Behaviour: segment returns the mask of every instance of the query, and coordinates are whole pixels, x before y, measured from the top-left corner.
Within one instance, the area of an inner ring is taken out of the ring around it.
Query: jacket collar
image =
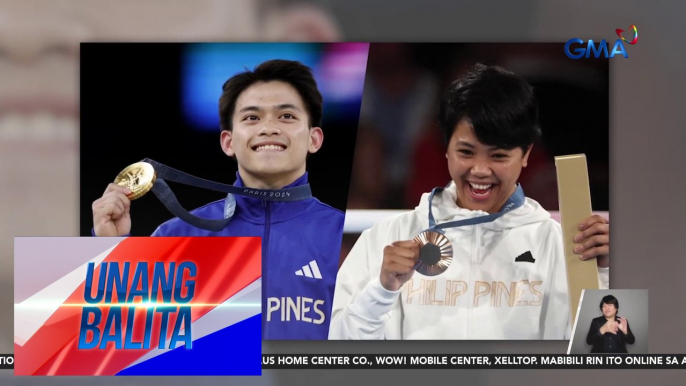
[[[475,217],[488,215],[487,212],[462,208],[457,205],[457,188],[454,181],[450,181],[441,193],[435,195],[432,204],[432,210],[437,223],[462,220]],[[535,201],[529,198],[526,198],[524,205],[493,221],[482,224],[485,228],[496,230],[504,230],[532,223],[545,221],[550,218],[550,214]],[[423,194],[419,204],[416,209],[422,218],[428,218],[428,209],[430,193]]]
[[[234,195],[237,204],[235,215],[253,223],[264,224],[266,220],[267,207],[269,210],[270,222],[281,222],[294,217],[306,211],[308,207],[314,203],[315,199],[312,197],[301,201],[283,202],[269,201],[257,198]],[[292,183],[283,188],[289,188],[308,184],[308,173],[306,172]],[[237,171],[234,186],[241,187],[245,187],[244,183],[239,173]]]

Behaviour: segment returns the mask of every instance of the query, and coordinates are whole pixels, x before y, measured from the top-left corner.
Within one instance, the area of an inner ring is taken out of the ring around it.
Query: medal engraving
[[[446,271],[452,262],[453,252],[452,246],[449,239],[444,235],[438,232],[432,231],[424,231],[413,239],[420,245],[420,253],[419,260],[415,266],[415,270],[420,273],[427,276],[436,276]]]
[[[131,201],[141,197],[149,191],[153,187],[156,177],[155,171],[152,165],[146,162],[138,162],[127,167],[116,177],[114,182],[118,185],[128,188],[132,192],[128,197]]]

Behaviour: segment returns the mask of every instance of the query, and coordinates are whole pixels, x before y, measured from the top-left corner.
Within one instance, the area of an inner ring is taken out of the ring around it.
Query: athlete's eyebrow
[[[296,106],[293,104],[288,103],[286,104],[282,104],[273,106],[273,109],[278,110],[283,110],[288,109],[300,111],[302,110]],[[263,110],[263,108],[259,106],[246,106],[239,110],[239,113],[247,112],[248,111],[252,111],[259,112]]]
[[[471,148],[475,148],[476,146],[469,142],[460,140],[460,141],[457,142],[457,145],[459,145]],[[489,146],[488,150],[491,151],[503,151],[512,150],[496,146]]]
[[[260,107],[256,106],[246,106],[239,110],[239,113],[241,113],[249,111],[254,111],[258,112],[262,110]]]
[[[296,105],[292,104],[281,104],[273,107],[277,110],[282,110],[289,109],[293,110],[302,111]]]

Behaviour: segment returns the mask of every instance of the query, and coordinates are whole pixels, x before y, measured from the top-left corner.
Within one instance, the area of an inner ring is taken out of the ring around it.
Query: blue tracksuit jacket
[[[325,340],[328,335],[335,280],[337,274],[344,221],[344,213],[325,204],[314,198],[292,202],[275,202],[234,195],[237,206],[231,221],[222,231],[216,232],[199,229],[177,218],[168,221],[158,227],[152,236],[262,236],[262,283],[263,303],[262,308],[263,340],[285,340],[289,339],[304,340],[314,339]],[[209,219],[222,219],[224,214],[225,200],[220,200],[191,211],[194,215]],[[285,188],[307,184],[306,174]],[[239,174],[235,186],[244,186]]]

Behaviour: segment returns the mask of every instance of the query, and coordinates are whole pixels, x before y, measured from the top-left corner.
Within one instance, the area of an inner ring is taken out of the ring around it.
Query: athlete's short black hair
[[[450,85],[440,104],[439,121],[446,143],[449,142],[459,122],[463,119],[469,120],[479,141],[483,144],[509,150],[519,147],[526,151],[541,135],[538,119],[538,108],[533,88],[525,79],[501,68],[476,64],[462,77]]]
[[[277,59],[264,62],[259,65],[252,71],[246,71],[233,76],[224,83],[222,95],[219,100],[219,109],[221,129],[232,131],[232,118],[239,95],[249,87],[258,82],[283,81],[294,87],[302,98],[308,113],[310,127],[321,127],[323,107],[323,99],[310,68],[297,61],[283,60]]]
[[[619,304],[617,299],[612,295],[608,295],[604,297],[603,297],[599,306],[599,307],[602,312],[603,305],[606,304],[610,304],[614,305],[617,310],[619,309]]]

